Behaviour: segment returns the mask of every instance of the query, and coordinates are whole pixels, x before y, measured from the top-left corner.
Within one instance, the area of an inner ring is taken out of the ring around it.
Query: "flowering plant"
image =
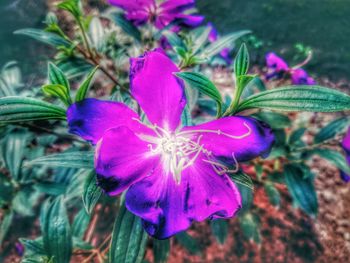
[[[6,64],[1,74],[0,122],[3,126],[2,151],[6,175],[0,177],[1,196],[0,203],[5,215],[1,226],[0,243],[4,238],[16,215],[27,217],[33,215],[35,206],[40,203],[40,224],[41,236],[35,239],[20,239],[26,250],[23,257],[26,262],[68,262],[85,254],[84,262],[107,259],[111,262],[142,262],[149,239],[152,244],[155,262],[166,262],[169,254],[171,236],[186,247],[192,247],[196,240],[185,232],[194,224],[209,219],[212,231],[219,242],[225,242],[228,229],[227,219],[237,216],[245,237],[256,242],[261,242],[256,210],[251,209],[254,183],[263,185],[270,202],[275,206],[280,206],[280,195],[277,185],[285,185],[297,206],[311,216],[317,216],[318,204],[313,182],[314,178],[307,160],[316,155],[330,161],[345,174],[350,174],[348,163],[340,151],[330,148],[328,144],[349,125],[349,117],[343,116],[316,132],[313,142],[305,143],[302,139],[306,128],[291,121],[287,112],[342,112],[350,110],[350,97],[341,91],[319,86],[301,69],[290,69],[284,61],[273,54],[268,54],[267,63],[274,77],[283,72],[291,72],[293,83],[303,85],[266,88],[259,76],[249,73],[249,55],[247,47],[243,42],[238,50],[234,44],[251,31],[245,30],[219,37],[212,25],[200,26],[203,18],[194,11],[194,0],[167,0],[162,2],[150,0],[108,0],[112,6],[99,16],[87,17],[79,0],[66,0],[59,3],[57,7],[74,18],[73,32],[64,32],[53,13],[47,14],[45,30],[23,29],[15,33],[29,36],[54,47],[57,53],[48,66],[48,79],[41,89],[21,90],[20,74],[15,64]],[[233,80],[228,97],[211,80],[211,62],[219,56],[233,64]],[[103,238],[90,242],[98,224],[104,224]],[[348,134],[342,142],[348,155]],[[113,215],[114,224],[107,221],[107,215]],[[228,50],[236,53],[234,59],[230,59]]]

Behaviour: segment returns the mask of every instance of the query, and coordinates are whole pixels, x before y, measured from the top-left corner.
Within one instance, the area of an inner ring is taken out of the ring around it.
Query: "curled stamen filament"
[[[178,135],[182,135],[196,133],[214,133],[218,135],[222,135],[232,139],[242,139],[248,136],[252,133],[252,131],[248,124],[245,121],[243,124],[248,130],[247,132],[241,135],[233,135],[223,132],[220,130],[193,130],[183,131],[179,133],[178,134]]]
[[[226,173],[234,173],[238,172],[239,168],[239,164],[234,154],[235,153],[232,153],[232,157],[234,161],[234,169],[229,169],[228,167],[221,163],[215,161],[209,160],[207,160],[203,159],[204,162],[211,164],[213,168],[217,174],[222,175]]]

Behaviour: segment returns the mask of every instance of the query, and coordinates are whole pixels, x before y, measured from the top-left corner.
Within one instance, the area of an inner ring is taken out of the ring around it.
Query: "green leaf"
[[[89,34],[92,46],[96,49],[97,52],[103,52],[104,48],[106,44],[106,37],[105,33],[104,28],[100,19],[101,18],[95,17],[93,17],[90,22],[89,29]]]
[[[231,47],[234,42],[241,37],[251,32],[252,31],[247,30],[244,30],[236,32],[227,35],[221,38],[208,46],[202,50],[199,54],[199,58],[204,59],[209,59],[221,52],[223,48]]]
[[[313,155],[317,155],[324,159],[325,159],[331,163],[339,169],[346,173],[346,174],[350,174],[350,167],[345,157],[339,152],[338,151],[326,148],[318,148],[320,149],[315,149],[307,152],[308,157],[309,156]]]
[[[46,207],[43,220],[44,219],[42,227],[44,247],[46,252],[49,257],[53,257],[53,263],[65,263],[70,262],[72,251],[72,236],[66,209],[64,203],[63,198],[58,198]]]
[[[181,49],[187,50],[186,47],[186,46],[180,37],[174,32],[168,30],[164,30],[166,31],[163,31],[163,36],[166,37],[166,38],[169,43],[173,48],[178,47],[183,48]]]
[[[255,215],[254,215],[250,213],[245,213],[243,216],[239,217],[239,219],[240,225],[244,235],[248,240],[253,241],[258,244],[261,242],[261,238],[260,233],[258,221]]]
[[[160,240],[157,239],[153,239],[153,247],[154,263],[167,263],[170,251],[170,239]]]
[[[16,181],[20,181],[22,163],[24,158],[24,153],[25,147],[27,143],[27,133],[23,130],[15,130],[6,136],[4,140],[1,145],[2,158],[6,167],[10,173],[12,179]]]
[[[254,190],[254,186],[252,180],[250,176],[241,171],[236,172],[238,173],[229,174],[230,178],[237,184],[243,185],[244,186],[252,190]]]
[[[216,87],[208,78],[203,75],[199,73],[191,72],[179,72],[174,74],[176,75],[176,76],[182,79],[188,83],[191,87],[197,89],[202,93],[208,96],[214,100],[216,101],[218,107],[217,110],[218,115],[222,114],[221,113],[222,105],[222,98],[220,93]]]
[[[290,126],[291,125],[291,121],[288,116],[285,115],[280,113],[274,112],[267,112],[263,111],[255,114],[252,116],[268,124],[273,129],[282,129]]]
[[[323,112],[332,112],[350,110],[350,96],[347,95],[339,91],[319,86],[301,86],[289,86],[266,91],[253,95],[244,100],[239,106],[238,112],[239,111],[256,108],[263,108],[272,110],[289,111],[300,111]]]
[[[91,217],[90,216],[86,211],[85,209],[81,209],[77,215],[75,216],[72,227],[72,234],[73,236],[78,238],[83,239],[83,238],[88,227],[90,222]]]
[[[109,18],[124,31],[124,32],[132,37],[139,42],[141,42],[141,33],[137,27],[132,23],[128,20],[126,19],[124,14],[116,12],[113,12],[109,14]]]
[[[252,205],[253,201],[253,190],[250,188],[246,186],[241,184],[237,184],[237,186],[241,195],[242,203],[242,207],[240,211],[239,210],[239,214],[243,214],[247,211],[249,211]]]
[[[211,31],[211,27],[207,26],[206,26],[195,29],[190,33],[193,34],[193,40],[192,53],[195,54],[201,49],[208,40],[209,35]]]
[[[10,227],[12,223],[13,216],[13,212],[11,211],[9,211],[3,215],[3,218],[1,222],[0,223],[0,247],[2,243],[7,234]]]
[[[68,11],[70,13],[78,20],[81,18],[82,14],[81,5],[80,0],[67,0],[58,4],[57,7],[64,10]]]
[[[75,101],[78,102],[84,100],[86,96],[92,80],[94,75],[96,72],[98,68],[99,67],[95,67],[89,74],[87,77],[80,86],[77,92],[75,97]]]
[[[42,237],[36,238],[38,239],[33,240],[21,238],[19,239],[20,241],[23,245],[25,249],[25,254],[26,256],[30,255],[34,255],[39,256],[39,255],[44,256],[46,255],[45,249],[44,249]]]
[[[45,94],[59,98],[67,107],[72,104],[71,99],[69,93],[67,93],[67,88],[61,85],[57,84],[50,84],[42,86],[42,89]]]
[[[278,190],[276,188],[273,183],[269,182],[267,182],[264,184],[264,188],[270,202],[273,206],[280,206],[280,194]]]
[[[247,73],[249,68],[249,55],[248,50],[245,44],[246,43],[243,43],[240,48],[234,62],[234,70],[236,78],[237,80],[240,76],[248,74]]]
[[[289,135],[288,143],[290,144],[294,144],[301,140],[306,130],[306,128],[300,128],[292,132],[290,136]]]
[[[315,135],[314,139],[314,143],[318,144],[325,141],[335,137],[338,134],[342,133],[350,124],[350,119],[347,115],[337,119],[331,122],[324,127]]]
[[[53,63],[49,62],[48,67],[48,79],[50,84],[57,84],[63,86],[65,89],[66,87],[66,93],[70,94],[69,93],[70,89],[70,85],[68,80],[67,78],[61,69],[55,65]]]
[[[14,34],[25,35],[34,38],[34,39],[49,45],[51,45],[55,47],[59,47],[62,46],[67,47],[67,48],[71,46],[71,43],[67,41],[67,40],[56,34],[44,31],[44,30],[28,28],[26,29],[21,29],[14,32]]]
[[[214,220],[210,221],[210,224],[212,232],[214,235],[216,239],[220,244],[224,244],[227,238],[228,228],[228,224],[227,220],[219,219]]]
[[[66,118],[66,111],[60,107],[43,101],[32,98],[16,96],[6,97],[0,98],[0,124],[16,123],[21,122],[36,120],[46,120],[50,119],[65,120]]]
[[[62,183],[52,182],[37,182],[34,186],[34,188],[40,192],[52,195],[61,195],[65,193],[67,188],[67,186],[66,185]]]
[[[309,176],[305,178],[303,169],[302,169],[296,165],[285,165],[284,168],[284,173],[286,182],[288,189],[292,196],[295,203],[304,211],[310,215],[316,216],[318,211],[318,203],[313,181],[313,178]]]
[[[16,92],[17,88],[23,87],[21,71],[20,70],[17,63],[13,61],[6,63],[4,67],[1,69],[0,78],[0,94],[3,96],[12,96],[16,95]]]
[[[101,189],[97,184],[96,178],[96,174],[93,170],[86,179],[84,186],[84,190],[82,198],[87,213],[90,214],[93,210],[99,199],[102,193]]]
[[[85,61],[84,59],[76,58],[70,58],[69,60],[65,60],[58,63],[59,68],[63,71],[67,78],[73,78],[81,76],[87,74],[92,70],[93,70],[93,66]]]
[[[94,160],[93,162],[94,154],[92,151],[73,151],[67,152],[45,156],[41,157],[25,163],[25,166],[44,165],[51,167],[62,167],[82,169],[94,169]]]
[[[147,234],[144,230],[141,223],[141,219],[129,212],[126,208],[124,204],[122,204],[119,210],[119,213],[115,222],[112,237],[109,258],[109,262],[113,263],[117,262],[128,263],[138,263],[142,262],[144,255],[147,238]]]
[[[198,241],[196,239],[189,235],[185,232],[181,232],[175,236],[177,241],[191,254],[196,255],[201,254],[201,248]]]

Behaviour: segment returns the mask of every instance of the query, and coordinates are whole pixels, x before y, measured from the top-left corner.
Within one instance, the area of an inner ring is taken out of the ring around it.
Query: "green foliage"
[[[247,74],[249,67],[249,55],[248,50],[245,44],[242,44],[235,59],[234,64],[234,71],[236,78],[240,78],[239,77]]]
[[[284,174],[286,182],[288,189],[292,196],[295,203],[305,212],[312,216],[316,216],[318,211],[318,203],[312,177],[308,176],[305,177],[305,169],[301,168],[300,166],[296,165],[289,164],[284,166]]]
[[[54,33],[44,31],[39,29],[27,28],[28,29],[23,29],[15,31],[14,34],[16,34],[28,36],[34,39],[49,45],[56,47],[67,47],[67,48],[71,46],[71,43],[62,37]]]
[[[219,116],[221,115],[222,103],[222,98],[220,93],[216,87],[208,78],[203,75],[199,73],[189,72],[178,72],[180,73],[176,73],[176,76],[186,81],[190,86],[199,90],[199,92],[204,94],[216,101],[217,105],[217,115]]]
[[[350,96],[347,95],[339,91],[319,86],[303,86],[295,86],[283,87],[258,93],[247,98],[239,105],[238,111],[241,111],[256,108],[260,108],[283,111],[302,111],[325,112],[332,112],[350,110]]]
[[[54,263],[64,263],[69,262],[71,257],[72,251],[72,235],[70,226],[64,202],[62,198],[58,198],[46,206],[43,207],[41,221],[43,236],[43,240],[45,251],[49,258],[53,258],[52,259]]]
[[[86,179],[84,186],[83,198],[83,202],[87,213],[90,214],[93,210],[99,199],[102,193],[102,189],[97,185],[96,176],[96,174],[93,170]]]
[[[215,219],[217,220],[211,220],[210,224],[212,232],[216,239],[220,244],[224,244],[227,238],[228,232],[228,226],[229,228],[228,221],[226,220]]]
[[[76,102],[82,101],[86,96],[92,80],[98,68],[97,66],[93,71],[91,71],[87,77],[80,86],[76,94],[75,99]]]
[[[113,263],[117,263],[121,262],[126,263],[138,263],[142,262],[145,250],[146,243],[147,239],[147,235],[141,224],[141,219],[130,213],[126,208],[124,204],[122,204],[119,210],[117,218],[115,222],[113,231],[111,244],[109,258],[109,262]]]
[[[175,236],[177,241],[187,250],[190,254],[197,255],[201,253],[201,248],[198,241],[194,238],[189,235],[185,232],[181,232]]]
[[[23,122],[35,120],[50,120],[48,119],[65,120],[66,118],[66,114],[65,110],[58,106],[37,99],[25,97],[17,96],[10,96],[6,97],[0,98],[0,124],[4,124],[13,123]]]
[[[350,124],[350,119],[347,115],[337,119],[331,122],[320,130],[315,136],[314,139],[314,143],[321,143],[325,141],[335,137],[336,135],[341,133],[345,131],[345,130]]]
[[[244,235],[248,240],[253,241],[258,244],[261,242],[261,238],[259,228],[259,223],[255,215],[251,213],[246,213],[239,217],[239,219],[240,225]]]
[[[135,26],[128,20],[127,20],[123,14],[115,12],[111,12],[108,17],[117,25],[127,34],[131,36],[136,40],[139,42],[141,42],[141,33],[136,26]]]
[[[153,248],[154,262],[157,263],[164,263],[168,262],[168,259],[170,251],[170,239],[161,240],[153,239]]]

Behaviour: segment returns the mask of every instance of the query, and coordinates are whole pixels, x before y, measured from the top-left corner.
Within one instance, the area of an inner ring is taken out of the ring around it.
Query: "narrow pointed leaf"
[[[210,223],[211,229],[216,239],[220,244],[224,244],[227,238],[228,230],[228,222],[227,220],[219,219],[215,219],[217,220],[212,220]]]
[[[247,30],[244,30],[236,32],[227,35],[221,38],[217,41],[211,44],[205,48],[200,52],[198,56],[202,59],[209,59],[214,56],[221,52],[223,48],[231,47],[236,40],[245,35],[251,32],[252,31]]]
[[[189,235],[185,232],[181,232],[175,236],[177,241],[191,254],[196,255],[201,254],[201,248],[198,241],[196,239]]]
[[[5,214],[4,215],[2,221],[0,223],[0,246],[5,238],[12,223],[13,216],[13,212],[11,211],[9,211]]]
[[[68,92],[67,94],[67,90],[66,87],[63,86],[58,84],[50,84],[48,85],[44,85],[42,88],[43,92],[48,95],[57,97],[58,98],[67,106],[68,106],[72,103],[70,97]]]
[[[216,101],[218,107],[217,112],[218,110],[218,114],[221,114],[222,105],[223,103],[222,98],[220,93],[214,84],[205,76],[199,73],[191,72],[180,72],[175,74],[177,75],[176,76],[182,79],[186,82],[193,88],[198,89],[199,92],[204,94]]]
[[[50,119],[65,120],[66,118],[66,114],[65,110],[58,106],[39,100],[32,98],[16,96],[6,97],[0,98],[0,124],[15,123],[27,121],[38,120],[46,120]]]
[[[157,263],[167,263],[170,251],[170,239],[161,240],[153,239],[153,246],[154,262]]]
[[[43,237],[44,247],[46,252],[48,256],[53,258],[53,263],[65,263],[70,262],[72,251],[72,238],[71,231],[66,209],[62,198],[58,198],[49,204],[44,214],[44,219],[42,228],[43,232]]]
[[[284,170],[285,180],[289,191],[292,196],[295,203],[305,212],[313,216],[317,215],[318,209],[318,203],[313,181],[313,177],[304,177],[304,171],[296,165],[285,165]]]
[[[350,119],[347,115],[343,117],[339,118],[331,122],[324,127],[315,135],[314,142],[318,144],[329,139],[333,138],[338,134],[344,132],[346,128],[350,125]]]
[[[99,67],[95,67],[89,74],[85,80],[83,82],[79,88],[76,94],[75,99],[76,102],[82,101],[86,96],[92,80],[98,68]]]
[[[241,171],[236,172],[238,173],[230,174],[230,176],[231,180],[238,184],[242,185],[252,190],[254,189],[254,186],[252,180],[250,176]]]
[[[245,75],[247,74],[249,66],[249,55],[248,50],[245,44],[243,43],[240,48],[234,62],[234,71],[237,79],[240,76]]]
[[[240,105],[238,111],[241,111],[256,108],[263,108],[272,110],[287,111],[300,111],[323,112],[332,112],[350,110],[350,96],[337,90],[318,86],[306,86],[301,85],[299,86],[290,86],[278,88],[262,92],[247,98]]]
[[[109,13],[109,18],[117,25],[127,34],[131,36],[136,40],[139,42],[141,42],[141,33],[138,29],[138,28],[125,18],[124,14],[114,12],[110,14]]]
[[[14,34],[25,35],[34,38],[34,39],[49,45],[51,45],[55,47],[59,47],[61,46],[68,47],[72,44],[60,36],[56,34],[44,31],[44,30],[28,28],[27,29],[23,29],[15,31]]]
[[[87,213],[90,214],[93,210],[99,199],[102,193],[102,189],[97,185],[96,176],[96,174],[93,170],[86,179],[84,186],[84,190],[82,198]]]
[[[75,216],[72,227],[72,235],[77,238],[83,239],[91,218],[89,214],[84,210],[86,209],[81,209],[77,215]]]
[[[94,153],[90,151],[78,151],[74,152],[68,152],[50,155],[41,157],[33,160],[29,162],[25,163],[25,166],[44,165],[46,165],[50,167],[65,167],[69,168],[88,169],[93,169],[94,167],[94,160],[93,162]]]
[[[127,210],[124,204],[122,204],[119,210],[119,213],[115,222],[112,238],[110,250],[109,261],[111,263],[138,263],[142,262],[144,255],[147,238],[147,234],[144,230],[141,223],[141,219],[137,217],[131,213]]]
[[[67,78],[61,69],[52,63],[49,63],[48,66],[48,79],[50,84],[57,84],[62,86],[66,89],[66,93],[69,94],[70,89],[70,85],[68,80]]]

